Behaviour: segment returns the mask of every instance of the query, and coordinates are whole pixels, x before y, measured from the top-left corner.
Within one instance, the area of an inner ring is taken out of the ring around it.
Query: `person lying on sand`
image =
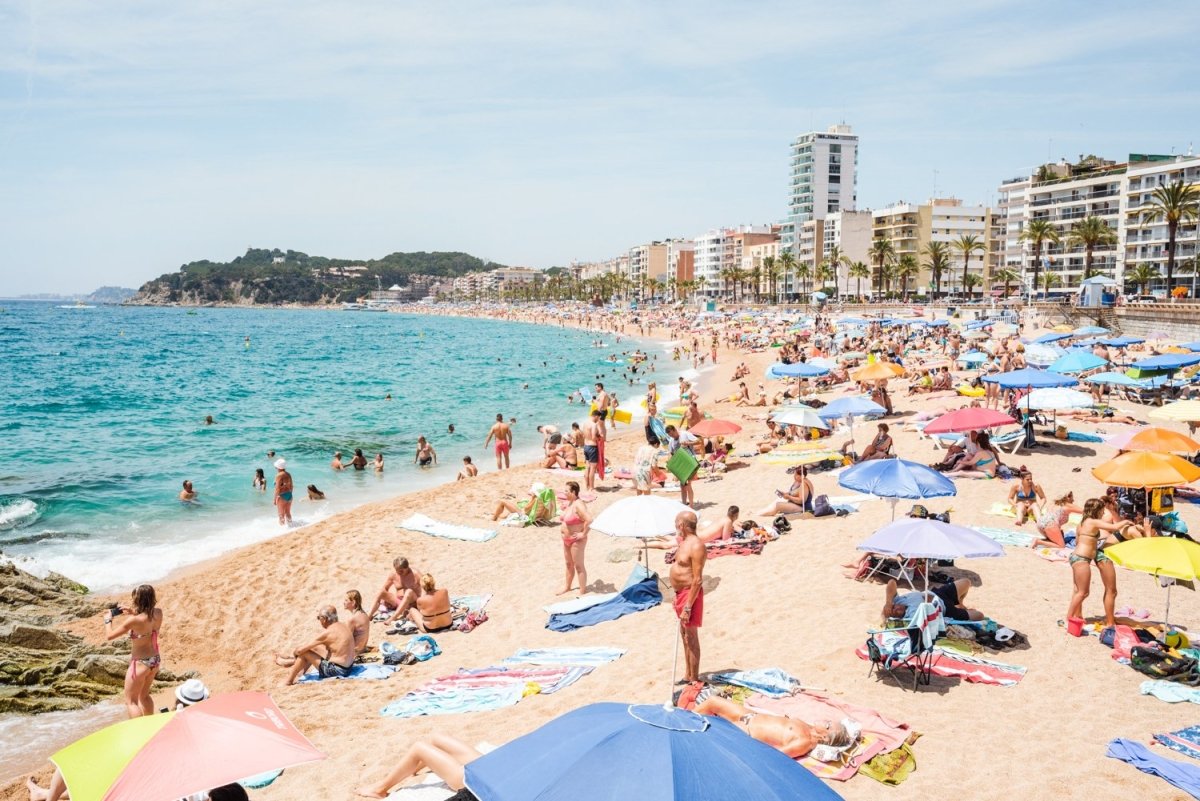
[[[415,776],[425,769],[432,772],[454,791],[463,790],[465,779],[465,766],[482,755],[479,751],[456,738],[444,735],[434,735],[427,740],[417,742],[410,746],[393,769],[382,779],[374,784],[364,785],[355,790],[356,795],[371,798],[385,798],[392,789],[405,779]]]
[[[746,707],[722,697],[714,695],[707,698],[694,708],[696,713],[718,717],[728,720],[754,739],[771,746],[794,759],[808,755],[816,746],[822,744],[840,747],[851,746],[856,738],[843,724],[827,721],[815,726],[798,719],[764,713],[752,713]]]
[[[882,609],[882,618],[885,623],[890,619],[909,620],[919,605],[926,601],[931,601],[941,609],[948,620],[982,620],[986,617],[979,610],[963,607],[963,602],[971,587],[969,579],[962,579],[930,587],[928,592],[910,592],[898,595],[898,586],[895,579],[889,579],[885,589],[885,602]]]
[[[300,676],[310,668],[315,668],[321,678],[338,677],[343,678],[349,675],[357,658],[354,635],[349,625],[339,621],[336,609],[327,605],[318,610],[316,616],[322,630],[314,640],[293,650],[291,656],[275,654],[275,663],[281,667],[290,668],[290,672],[284,686],[289,686],[295,683]]]
[[[385,607],[394,610],[387,622],[392,622],[404,616],[421,593],[421,574],[410,566],[407,557],[396,557],[393,562],[393,567],[385,579],[385,583],[375,598],[368,612],[369,616],[373,616]]]
[[[740,511],[738,506],[732,504],[728,509],[725,517],[701,530],[698,535],[702,542],[707,543],[722,540],[732,539]]]

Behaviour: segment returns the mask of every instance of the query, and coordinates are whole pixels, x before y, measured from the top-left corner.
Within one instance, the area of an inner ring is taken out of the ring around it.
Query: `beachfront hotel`
[[[925,267],[927,246],[933,242],[943,243],[947,249],[948,265],[941,277],[942,293],[963,292],[963,255],[954,244],[963,236],[975,236],[985,248],[985,252],[972,254],[968,263],[968,274],[976,276],[976,288],[988,286],[985,255],[988,245],[990,209],[979,205],[967,206],[958,198],[933,198],[923,204],[900,202],[872,211],[872,239],[886,239],[892,244],[895,263],[905,256],[915,257],[922,266],[919,276],[908,284],[920,294],[932,290],[932,277]]]

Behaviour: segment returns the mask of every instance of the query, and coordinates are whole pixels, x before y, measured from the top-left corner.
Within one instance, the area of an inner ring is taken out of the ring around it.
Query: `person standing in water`
[[[282,458],[273,463],[277,471],[274,484],[274,501],[277,508],[280,525],[290,525],[292,522],[291,509],[293,498],[294,485],[292,477],[286,470],[286,461]]]
[[[494,437],[495,441],[495,452],[497,469],[505,469],[509,467],[509,455],[512,443],[512,433],[510,425],[504,422],[503,414],[496,414],[496,421],[489,431],[484,444],[485,449]]]
[[[418,437],[416,453],[414,459],[414,463],[416,463],[421,467],[429,467],[436,464],[437,458],[436,452],[423,435]]]

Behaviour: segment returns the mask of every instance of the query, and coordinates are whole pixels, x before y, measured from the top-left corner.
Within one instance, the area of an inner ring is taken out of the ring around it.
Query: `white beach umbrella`
[[[816,410],[804,405],[781,406],[770,413],[770,417],[778,424],[794,425],[799,427],[814,428],[829,430],[829,424],[821,418]]]
[[[1094,404],[1094,400],[1089,394],[1075,390],[1059,387],[1047,387],[1032,390],[1026,397],[1022,398],[1019,405],[1030,409],[1047,410],[1086,408]]]
[[[676,500],[648,495],[620,499],[599,513],[590,527],[614,537],[647,539],[675,533],[675,518],[680,512],[691,511],[689,507]]]

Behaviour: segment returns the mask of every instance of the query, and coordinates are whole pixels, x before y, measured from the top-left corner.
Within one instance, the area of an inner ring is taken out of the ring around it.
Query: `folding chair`
[[[1023,429],[1019,429],[990,439],[991,445],[1000,449],[1004,452],[1011,454],[1016,454],[1022,447],[1026,436]]]
[[[903,686],[896,671],[905,667],[912,671],[914,692],[921,684],[930,685],[932,668],[937,657],[934,643],[945,628],[945,621],[940,607],[930,602],[924,602],[918,606],[903,628],[869,630],[866,645],[870,665],[868,675],[878,670],[886,673]]]

